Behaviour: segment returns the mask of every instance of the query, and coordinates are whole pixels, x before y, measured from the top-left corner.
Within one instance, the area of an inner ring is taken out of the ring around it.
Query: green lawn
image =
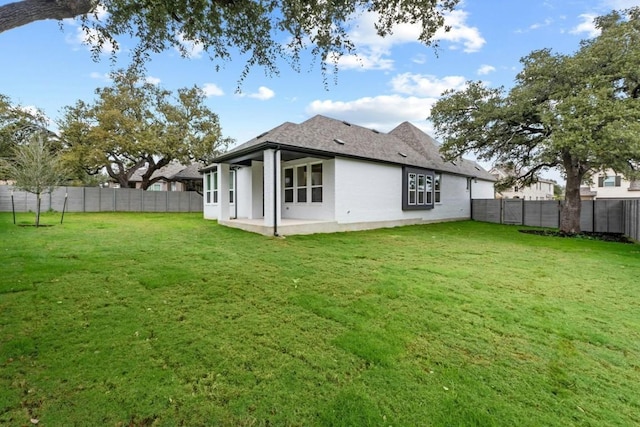
[[[222,227],[195,214],[67,214],[61,226],[58,214],[46,214],[42,221],[53,226],[41,228],[13,226],[11,213],[1,213],[0,224],[0,425],[21,426],[39,420],[39,426],[218,426],[589,426],[640,425],[640,245],[538,236],[519,233],[516,227],[470,222],[459,222],[351,233],[290,237],[278,240]],[[33,214],[19,214],[18,223],[33,222]]]

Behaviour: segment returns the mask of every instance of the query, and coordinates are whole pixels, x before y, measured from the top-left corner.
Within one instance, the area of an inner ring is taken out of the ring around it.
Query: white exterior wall
[[[472,199],[494,199],[495,194],[494,187],[494,181],[487,181],[478,179],[474,182],[472,182]]]
[[[242,167],[236,171],[236,180],[235,197],[238,202],[238,218],[247,218],[251,211],[251,206],[252,198],[255,197],[255,191],[252,186],[253,182],[253,174],[251,168],[247,167]],[[203,198],[203,214],[204,218],[214,220],[219,219],[220,207],[219,203],[206,203],[206,194]],[[235,217],[236,207],[236,203],[229,203],[229,179],[227,178],[225,185],[227,190],[225,199],[228,206],[228,214],[231,218]],[[222,196],[220,176],[218,174],[218,202],[220,202]],[[204,182],[204,188],[203,189],[206,193],[206,177],[203,176]],[[226,164],[226,175],[228,178],[229,168]],[[219,165],[219,171],[222,169]]]
[[[231,205],[231,218],[235,217],[236,212],[238,218],[249,218],[252,213],[253,192],[254,190],[252,183],[253,183],[252,176],[252,171],[250,167],[242,167],[236,170],[236,183],[238,187],[235,190],[236,203]]]
[[[513,187],[509,189],[501,191],[500,194],[504,199],[517,198],[528,200],[553,200],[554,196],[554,188],[553,183],[545,181],[539,181],[539,182],[523,187]]]
[[[335,198],[336,222],[341,223],[375,222],[382,221],[407,221],[412,220],[431,221],[470,218],[470,193],[467,187],[467,178],[448,174],[441,174],[441,203],[436,203],[433,209],[402,211],[402,167],[398,166],[344,159],[335,159],[335,179],[338,184],[335,191]],[[492,197],[493,189],[492,182],[488,185],[479,185],[476,190],[484,195],[489,190]]]
[[[260,161],[252,161],[252,165],[251,169],[252,175],[251,179],[252,191],[252,210],[249,219],[258,219],[264,217],[264,163]]]
[[[322,163],[323,181],[322,183],[323,187],[322,191],[323,201],[320,203],[309,202],[305,203],[285,203],[282,196],[282,218],[287,219],[317,220],[330,221],[334,221],[335,203],[335,163],[334,159],[320,161],[322,160],[311,158],[301,159],[282,163],[282,174],[285,168],[300,165],[307,164]],[[284,194],[284,182],[281,183],[281,194]]]
[[[636,198],[640,197],[640,181],[632,182],[626,179],[622,176],[620,176],[620,186],[607,186],[599,187],[599,177],[615,177],[616,173],[612,170],[608,170],[605,172],[599,172],[593,175],[590,187],[591,192],[596,192],[595,199],[609,198],[610,199]]]

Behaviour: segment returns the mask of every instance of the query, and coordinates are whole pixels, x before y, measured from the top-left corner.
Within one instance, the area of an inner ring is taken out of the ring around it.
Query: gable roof
[[[440,154],[437,142],[412,124],[404,122],[387,134],[346,122],[318,115],[298,124],[286,122],[269,131],[262,134],[214,159],[214,163],[232,162],[236,159],[269,148],[277,148],[327,157],[344,157],[431,169],[494,181],[495,178],[475,162],[468,160],[457,160],[453,162],[445,162]],[[214,169],[214,164],[201,169],[205,171]]]

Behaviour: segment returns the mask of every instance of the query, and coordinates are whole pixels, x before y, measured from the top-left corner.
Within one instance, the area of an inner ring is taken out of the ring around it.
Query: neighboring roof
[[[199,170],[203,165],[198,163],[194,163],[190,165],[186,166],[179,163],[171,163],[157,170],[152,174],[151,179],[160,178],[169,181],[177,181],[201,179],[202,176]],[[137,169],[128,181],[133,182],[142,182],[142,176],[147,170],[147,168]]]
[[[269,148],[307,152],[311,155],[339,156],[419,167],[495,181],[495,178],[475,162],[468,160],[457,160],[453,162],[445,162],[440,154],[437,142],[412,124],[405,122],[388,133],[381,132],[320,115],[317,115],[299,124],[287,122],[253,139],[214,159],[214,163],[232,162],[240,157]],[[213,169],[215,165],[204,167],[203,171]]]
[[[498,166],[495,166],[488,172],[500,179],[508,178],[506,177],[512,176],[512,172],[509,171],[503,168]],[[556,184],[556,182],[552,180],[538,177],[537,182],[553,184]]]
[[[594,191],[590,189],[591,188],[585,186],[581,186],[580,189],[580,196],[583,197],[594,197],[597,195],[597,191]]]

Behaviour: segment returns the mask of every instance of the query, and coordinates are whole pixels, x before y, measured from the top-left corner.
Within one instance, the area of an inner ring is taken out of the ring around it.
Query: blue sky
[[[612,11],[640,5],[640,0],[463,0],[447,20],[453,30],[438,35],[439,50],[415,42],[419,30],[408,25],[397,28],[393,36],[383,39],[376,36],[373,29],[374,17],[365,15],[353,22],[353,36],[359,57],[342,57],[336,83],[330,74],[326,87],[318,64],[304,57],[299,74],[282,63],[280,76],[267,76],[263,70],[255,67],[242,85],[240,94],[235,91],[245,58],[235,56],[234,61],[223,63],[219,72],[205,54],[194,45],[189,58],[182,58],[174,49],[154,56],[148,66],[148,78],[169,90],[198,85],[208,93],[207,105],[219,115],[224,135],[235,138],[239,144],[286,121],[300,122],[318,113],[386,132],[405,120],[434,135],[427,118],[431,107],[445,88],[461,89],[467,80],[483,80],[493,87],[510,87],[520,67],[519,59],[536,49],[549,48],[558,53],[572,53],[578,49],[580,40],[595,36],[592,18]],[[55,122],[64,106],[74,104],[78,99],[92,101],[95,88],[110,85],[107,76],[112,66],[106,54],[99,63],[92,60],[77,22],[67,19],[61,27],[57,21],[38,22],[0,34],[0,92],[25,107],[39,107]],[[121,66],[127,63],[127,49],[134,45],[121,40]],[[15,0],[0,0],[1,5]]]

